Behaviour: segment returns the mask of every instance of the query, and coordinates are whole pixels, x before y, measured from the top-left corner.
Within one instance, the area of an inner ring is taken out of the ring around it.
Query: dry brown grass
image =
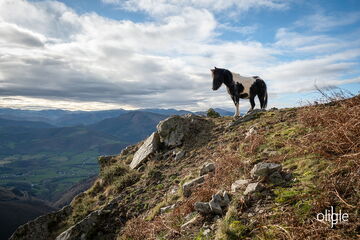
[[[318,143],[316,144],[307,144],[312,147],[312,151],[320,153],[326,156],[334,156],[353,157],[360,156],[360,96],[357,96],[350,99],[331,102],[336,106],[317,105],[304,108],[299,111],[299,116],[300,120],[305,126],[313,128],[320,131],[314,131],[308,135],[308,140],[313,143]]]
[[[298,225],[298,229],[294,229],[297,233],[295,239],[305,238],[312,239],[352,239],[360,236],[360,218],[359,214],[360,206],[360,163],[359,159],[360,155],[360,95],[349,99],[329,98],[329,103],[322,105],[317,104],[299,109],[298,114],[298,120],[313,131],[302,138],[302,151],[316,154],[326,159],[329,163],[328,171],[319,175],[316,184],[317,189],[321,189],[314,198],[313,207],[313,212],[323,212],[331,206],[339,207],[344,212],[349,213],[349,222],[336,229],[330,229],[327,225],[321,224],[315,221],[309,223],[305,226]],[[293,218],[292,226],[296,225]]]

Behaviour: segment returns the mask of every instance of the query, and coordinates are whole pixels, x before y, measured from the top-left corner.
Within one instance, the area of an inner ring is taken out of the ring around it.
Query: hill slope
[[[55,210],[55,209],[49,206],[44,202],[38,199],[30,197],[25,193],[13,188],[11,189],[0,187],[0,210],[1,214],[0,221],[1,228],[0,235],[0,239],[7,239],[12,233],[20,225],[39,216]]]
[[[128,142],[135,143],[143,139],[152,133],[155,129],[156,124],[161,120],[162,120],[169,116],[155,113],[138,111],[134,111],[119,116],[115,118],[109,118],[88,126],[89,129],[100,132],[105,133],[109,135],[115,136],[119,139],[126,139]]]
[[[190,116],[170,118],[158,125],[158,132],[145,142],[128,148],[118,156],[100,158],[101,169],[99,176],[91,188],[74,199],[70,205],[58,212],[44,216],[19,228],[10,239],[78,239],[82,237],[89,239],[329,239],[355,239],[359,237],[360,168],[358,158],[360,151],[360,96],[351,99],[307,107],[256,112],[234,121],[230,117],[212,118]],[[323,213],[332,206],[349,215],[349,221],[338,223],[334,229],[326,222],[316,221],[317,213]],[[134,159],[141,159],[140,151],[145,161],[135,170],[128,167]],[[199,169],[206,174],[199,178]],[[211,168],[206,162],[214,163]]]

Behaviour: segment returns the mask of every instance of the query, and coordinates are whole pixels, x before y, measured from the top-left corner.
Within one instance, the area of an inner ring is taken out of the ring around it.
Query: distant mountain
[[[134,143],[143,139],[152,133],[156,128],[157,123],[169,116],[150,112],[138,111],[133,111],[128,113],[121,115],[115,118],[106,119],[97,123],[87,126],[87,128],[92,130],[97,131],[111,135],[117,137],[118,139],[125,140],[129,142]]]
[[[190,113],[194,113],[193,112],[184,110],[168,109],[141,109],[138,111],[149,112],[165,115],[182,115]]]
[[[229,111],[222,109],[218,108],[214,108],[215,111],[217,112],[222,116],[233,116],[234,114],[234,112]],[[195,112],[196,114],[201,115],[206,115],[207,111],[198,111],[200,112]]]
[[[5,119],[23,121],[31,121],[42,122],[50,124],[59,127],[71,126],[84,125],[90,125],[98,122],[108,118],[112,118],[117,117],[124,114],[132,112],[146,112],[155,113],[163,115],[182,115],[194,112],[183,110],[169,109],[160,109],[154,108],[134,110],[115,109],[113,110],[91,111],[78,111],[56,110],[25,110],[5,108],[0,108],[0,118]],[[224,116],[229,116],[234,114],[224,109],[215,108],[215,110]],[[196,114],[202,114],[207,111],[201,111],[199,112],[195,112]]]
[[[18,226],[27,222],[39,216],[55,210],[55,208],[49,206],[45,202],[35,198],[28,195],[27,192],[23,192],[15,188],[8,188],[0,187],[0,224],[1,228],[0,235],[0,239],[8,239]]]
[[[112,110],[94,111],[77,111],[55,110],[24,110],[16,109],[2,108],[0,111],[0,118],[14,120],[37,121],[45,122],[57,126],[67,126],[86,125],[94,123],[102,120],[108,118],[115,117],[128,112],[127,110],[119,109]]]
[[[213,109],[221,115],[224,116],[233,116],[234,114],[234,112],[233,112],[219,108],[215,108]]]
[[[12,127],[4,127],[0,126],[0,155],[23,154],[36,154],[40,152],[45,152],[60,153],[64,151],[68,152],[79,153],[88,150],[99,150],[100,153],[104,153],[100,149],[104,148],[112,150],[108,154],[114,153],[130,142],[121,142],[118,138],[105,134],[100,131],[96,131],[82,126],[76,127],[46,128],[29,128],[10,126]],[[111,149],[106,145],[112,145]]]
[[[34,128],[53,128],[54,126],[45,122],[33,121],[16,120],[2,119],[0,118],[0,127],[15,127]]]

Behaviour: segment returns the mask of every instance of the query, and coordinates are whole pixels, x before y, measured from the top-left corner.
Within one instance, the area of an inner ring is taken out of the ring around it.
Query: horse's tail
[[[267,89],[265,88],[264,104],[263,108],[266,109],[268,101],[268,96]],[[266,85],[264,86],[266,87]]]
[[[265,82],[261,79],[257,79],[258,83],[259,91],[259,99],[261,104],[261,108],[264,109],[267,107],[268,99],[267,87]]]

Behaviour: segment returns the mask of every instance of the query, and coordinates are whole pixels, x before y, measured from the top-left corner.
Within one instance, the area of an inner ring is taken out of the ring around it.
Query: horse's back
[[[240,93],[244,94],[245,93],[249,95],[250,95],[250,87],[254,84],[255,80],[254,77],[246,77],[239,75],[241,74],[231,72],[233,77],[233,81],[236,83],[241,83],[244,88],[244,90]]]

